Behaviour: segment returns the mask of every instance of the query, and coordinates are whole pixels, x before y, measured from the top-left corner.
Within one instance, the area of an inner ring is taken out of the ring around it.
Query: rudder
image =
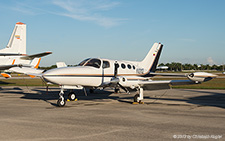
[[[21,22],[17,22],[14,29],[7,46],[6,47],[6,48],[0,50],[0,53],[22,54],[26,54],[26,24],[25,24]]]
[[[144,72],[146,72],[143,74],[148,74],[150,72],[155,72],[160,56],[163,46],[161,43],[154,43],[154,44],[146,56],[143,60],[144,61],[141,61],[139,65],[143,68],[144,68]]]

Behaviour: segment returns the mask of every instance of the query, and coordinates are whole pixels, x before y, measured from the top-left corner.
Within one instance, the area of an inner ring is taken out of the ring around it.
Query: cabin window
[[[110,67],[110,63],[109,62],[104,60],[103,63],[103,68],[109,68]]]
[[[135,66],[133,64],[133,68],[135,71]]]
[[[97,59],[92,59],[88,61],[84,66],[91,66],[96,68],[100,68],[101,64],[101,60]]]
[[[126,65],[122,63],[121,66],[124,70],[126,67]]]
[[[129,64],[126,66],[130,69],[131,69],[131,65]]]

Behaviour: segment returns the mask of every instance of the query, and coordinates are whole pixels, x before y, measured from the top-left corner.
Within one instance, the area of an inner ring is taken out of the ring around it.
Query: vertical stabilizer
[[[160,43],[154,43],[154,44],[144,59],[144,60],[139,63],[139,66],[143,68],[144,68],[145,75],[146,74],[150,72],[155,72],[158,62],[162,49],[163,45]]]
[[[9,41],[7,47],[1,50],[0,49],[0,53],[13,54],[26,54],[26,24],[19,22],[17,23],[16,23],[15,27]]]
[[[30,65],[32,68],[36,68],[36,70],[39,66],[41,59],[42,58],[35,58],[31,61]]]

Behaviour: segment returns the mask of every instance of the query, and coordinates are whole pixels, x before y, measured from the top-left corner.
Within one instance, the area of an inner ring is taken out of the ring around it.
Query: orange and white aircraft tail
[[[41,59],[42,58],[34,58],[30,64],[30,65],[32,68],[36,68],[36,70],[39,66]]]
[[[6,48],[0,50],[0,53],[13,54],[26,54],[26,24],[25,24],[21,22],[17,22],[14,29],[7,46],[6,47]]]
[[[38,69],[41,59],[42,58],[34,58],[30,64],[26,66],[27,65],[24,65],[20,67],[14,67],[9,69],[9,70],[14,72],[26,74],[33,78],[34,77],[39,74],[40,74],[45,70],[42,70]]]

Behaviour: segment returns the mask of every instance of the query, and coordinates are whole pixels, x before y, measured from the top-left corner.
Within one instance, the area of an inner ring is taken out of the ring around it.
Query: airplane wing
[[[178,85],[193,84],[197,84],[193,81],[189,80],[155,80],[157,81],[153,80],[151,81],[139,81],[138,85],[144,89],[145,90],[157,90],[166,89],[170,89],[170,85]]]
[[[197,84],[208,81],[216,77],[217,75],[209,73],[203,72],[194,72],[196,73],[184,74],[179,74],[175,75],[174,73],[174,76],[180,76],[188,78],[185,80],[151,80],[151,78],[143,77],[133,77],[133,79],[130,75],[129,77],[121,76],[112,78],[108,83],[104,83],[103,86],[104,87],[105,87],[109,86],[114,87],[116,86],[121,88],[127,92],[130,92],[126,90],[128,89],[130,90],[134,89],[141,88],[144,90],[152,90],[169,89],[170,87],[170,85],[182,85]],[[163,75],[170,76],[172,75],[166,74]]]
[[[13,67],[19,67],[21,65],[17,64],[12,64],[14,65],[0,65],[0,70],[5,70],[9,69]]]
[[[52,54],[52,52],[45,52],[41,53],[32,55],[28,55],[28,56],[21,57],[21,59],[27,60],[31,60],[35,58],[39,58],[47,55]]]
[[[160,73],[150,72],[149,74],[152,76],[168,76],[181,77],[186,77],[189,75],[185,73],[186,74],[182,73]]]
[[[196,73],[184,74],[162,73],[149,73],[154,75],[169,76],[174,76],[185,77],[189,79],[187,80],[159,80],[143,81],[139,81],[138,85],[144,89],[149,90],[166,89],[170,88],[170,85],[181,85],[192,84],[196,84],[208,81],[218,76],[210,73],[202,72],[194,72]]]

